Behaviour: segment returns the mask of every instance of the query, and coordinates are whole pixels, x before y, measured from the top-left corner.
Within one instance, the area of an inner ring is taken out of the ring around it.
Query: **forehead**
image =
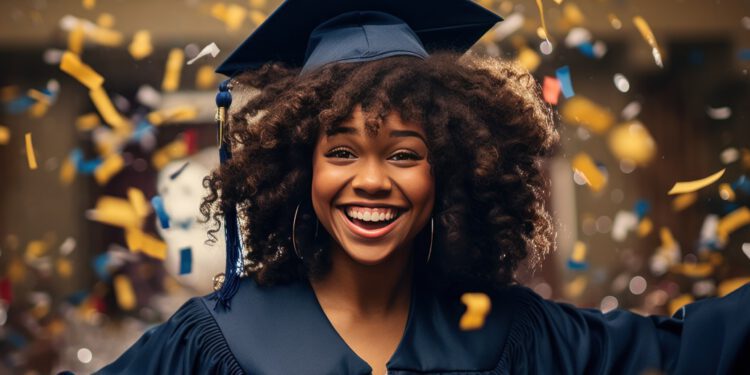
[[[326,127],[323,138],[329,138],[341,135],[356,136],[368,136],[371,138],[376,138],[380,136],[389,137],[396,137],[413,136],[421,139],[425,142],[425,133],[422,125],[416,122],[410,121],[404,121],[398,112],[392,111],[381,120],[372,124],[367,124],[366,114],[362,110],[360,106],[357,106],[346,120]]]

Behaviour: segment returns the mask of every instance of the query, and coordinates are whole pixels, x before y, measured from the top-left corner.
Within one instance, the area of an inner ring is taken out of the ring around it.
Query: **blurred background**
[[[214,119],[215,68],[281,1],[129,0],[1,1],[0,6],[0,373],[45,374],[66,370],[88,374],[115,359],[148,328],[165,320],[189,297],[212,292],[214,275],[224,270],[223,243],[207,246],[204,226],[198,222],[203,177],[218,164]],[[750,279],[750,125],[750,1],[730,0],[487,0],[478,2],[506,18],[475,45],[473,52],[517,61],[534,74],[547,102],[554,106],[562,140],[560,151],[547,165],[551,183],[551,205],[558,227],[557,250],[548,256],[540,269],[519,271],[519,279],[545,297],[608,311],[619,307],[643,314],[669,314],[690,301],[724,295]]]

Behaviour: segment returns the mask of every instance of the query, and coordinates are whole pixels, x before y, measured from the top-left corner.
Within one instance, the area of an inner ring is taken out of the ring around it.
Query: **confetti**
[[[66,256],[71,254],[74,250],[76,246],[76,240],[72,237],[68,237],[61,245],[59,249],[61,255]]]
[[[723,175],[726,169],[722,169],[712,175],[702,179],[692,181],[684,182],[677,182],[667,194],[671,195],[692,192],[696,191],[705,187],[719,180]]]
[[[742,250],[745,255],[750,259],[750,242],[748,243],[744,243],[742,246]]]
[[[631,121],[616,126],[610,133],[608,139],[608,144],[611,151],[618,159],[622,161],[626,160],[633,163],[638,166],[645,166],[649,164],[654,157],[657,149],[656,144],[647,128],[641,123],[637,121]]]
[[[568,298],[574,299],[579,297],[583,293],[586,288],[588,284],[588,278],[585,274],[581,274],[577,276],[565,286],[565,293]]]
[[[127,122],[120,114],[113,105],[109,97],[104,89],[100,87],[97,87],[89,92],[91,100],[106,123],[116,129],[126,130],[128,126]]]
[[[38,167],[33,147],[31,133],[26,133],[25,138],[26,152],[28,165],[31,170],[36,170]]]
[[[566,36],[564,43],[569,48],[575,48],[585,43],[590,43],[592,39],[591,31],[581,27],[575,27],[570,30]]]
[[[216,78],[213,66],[208,65],[204,65],[199,68],[196,74],[196,78],[195,80],[197,88],[206,90],[209,89],[213,89],[216,83]]]
[[[192,269],[192,249],[189,247],[180,250],[180,267],[179,274],[182,275],[191,273]]]
[[[210,54],[214,58],[219,54],[220,50],[217,45],[213,42],[212,42],[201,50],[199,54],[192,59],[187,62],[187,65],[192,65],[194,62],[203,57]]]
[[[688,277],[697,278],[705,278],[709,276],[713,273],[714,269],[713,265],[709,263],[684,263],[680,264],[677,264],[672,267],[672,271],[676,273],[682,274]]]
[[[740,277],[736,278],[725,280],[719,284],[717,291],[718,297],[723,297],[729,294],[743,286],[748,283],[750,283],[750,277]]]
[[[60,69],[64,72],[72,76],[85,86],[92,90],[102,86],[105,79],[89,66],[82,62],[76,54],[67,51],[63,53],[60,64]]]
[[[679,212],[685,209],[695,203],[697,199],[697,193],[693,192],[681,194],[674,198],[672,202],[672,208],[675,212]]]
[[[556,70],[556,76],[560,84],[563,95],[565,98],[569,98],[575,95],[572,84],[570,72],[570,68],[566,65]]]
[[[546,41],[549,42],[549,40],[548,35],[549,35],[546,24],[543,7],[542,0],[536,0],[536,2],[540,15],[542,27],[544,31]]]
[[[171,92],[176,91],[179,85],[181,71],[184,58],[184,53],[181,49],[175,48],[170,51],[165,68],[165,74],[162,83],[162,91]]]
[[[127,193],[128,198],[137,216],[143,219],[150,214],[150,206],[147,201],[143,192],[139,189],[130,187],[132,188],[128,188]]]
[[[57,274],[63,278],[70,278],[73,273],[73,263],[68,259],[62,258],[57,260],[56,268]]]
[[[608,19],[610,23],[610,24],[614,29],[618,30],[622,28],[622,23],[620,19],[614,14],[613,13],[609,13],[608,15]]]
[[[530,72],[533,72],[537,69],[541,62],[541,58],[538,54],[528,47],[525,46],[521,48],[520,47],[516,61],[519,64]]]
[[[120,46],[123,42],[124,38],[123,34],[115,30],[110,29],[101,27],[91,24],[93,27],[88,28],[86,35],[88,39],[100,45],[111,47],[115,47]]]
[[[570,257],[567,262],[568,268],[572,270],[584,270],[588,268],[588,265],[586,261],[586,256],[587,248],[586,244],[580,241],[576,241],[572,252]]]
[[[552,105],[557,105],[561,89],[559,80],[553,77],[545,76],[543,86],[543,94],[544,100],[548,103]]]
[[[136,99],[142,104],[146,106],[154,108],[159,107],[162,101],[162,97],[160,93],[152,87],[148,85],[142,85],[138,90],[136,95]]]
[[[721,199],[732,202],[736,199],[736,195],[734,191],[728,183],[723,183],[719,185],[719,195]]]
[[[590,187],[592,191],[599,192],[606,184],[606,178],[602,173],[588,154],[581,152],[574,157],[572,164],[574,171],[580,174],[585,180],[586,184]]]
[[[585,18],[579,7],[573,3],[568,3],[562,9],[563,13],[563,17],[566,26],[578,26],[584,23]]]
[[[212,5],[211,9],[211,13],[213,17],[224,22],[229,31],[236,31],[242,26],[247,14],[247,9],[241,6],[234,4],[227,5],[222,3]]]
[[[68,33],[68,51],[73,54],[77,55],[81,54],[83,48],[85,35],[84,27],[82,24],[78,24]]]
[[[652,48],[652,52],[656,65],[663,69],[663,64],[661,54],[655,38],[651,29],[647,22],[640,16],[636,16],[632,19],[635,25],[643,37],[646,41]]]
[[[653,229],[653,222],[650,218],[646,217],[641,220],[638,225],[637,232],[638,232],[638,236],[642,238],[648,236],[651,232]]]
[[[137,215],[135,210],[129,200],[119,198],[110,196],[103,196],[98,199],[95,209],[87,211],[87,218],[95,221],[114,226],[125,228],[140,228],[143,220]]]
[[[615,120],[613,115],[606,109],[593,102],[586,98],[579,96],[575,96],[565,103],[562,108],[561,115],[566,123],[582,126],[597,134],[603,134],[611,127]]]
[[[48,248],[47,244],[43,241],[39,240],[35,240],[29,242],[26,247],[25,252],[25,260],[28,262],[39,259],[46,253]]]
[[[156,170],[160,170],[170,162],[170,161],[187,156],[188,152],[188,145],[184,140],[178,139],[166,145],[154,153],[152,157],[152,164]]]
[[[669,302],[669,310],[670,316],[673,316],[681,309],[686,305],[694,302],[693,296],[689,294],[682,294],[682,295],[674,299]]]
[[[750,209],[744,206],[733,211],[720,219],[717,228],[717,233],[719,238],[722,243],[726,243],[729,235],[738,229],[746,225],[750,224]]]
[[[725,120],[731,117],[732,112],[730,107],[720,107],[716,108],[710,107],[706,107],[706,113],[711,119],[718,120]]]
[[[731,147],[722,151],[720,155],[720,158],[723,164],[730,164],[738,160],[740,156],[739,150],[733,147]]]
[[[96,180],[99,185],[103,185],[107,183],[110,179],[122,170],[124,166],[124,160],[121,155],[117,154],[111,154],[105,158],[101,165],[95,169],[94,176]]]
[[[136,298],[134,289],[130,280],[127,276],[123,275],[118,275],[114,277],[114,288],[117,302],[119,307],[126,311],[133,310],[136,306]]]
[[[497,42],[501,41],[514,33],[522,28],[524,24],[525,20],[523,14],[518,12],[515,12],[505,18],[503,22],[499,23],[494,30],[494,41]]]
[[[77,130],[82,131],[88,131],[92,130],[100,125],[101,121],[99,117],[96,113],[89,113],[80,116],[76,119],[75,124]]]
[[[150,123],[158,126],[166,123],[183,122],[195,119],[198,115],[198,110],[195,106],[189,105],[182,105],[184,106],[175,107],[152,112],[147,115],[147,118]]]
[[[170,180],[174,180],[181,175],[183,171],[187,168],[190,163],[189,160],[169,176]]]
[[[613,240],[620,242],[625,240],[629,231],[633,230],[637,227],[638,223],[638,219],[636,215],[631,212],[620,210],[615,216],[611,233]]]
[[[96,4],[96,0],[82,0],[82,4],[85,9],[90,10],[94,8]]]
[[[461,297],[461,302],[467,306],[467,309],[461,317],[459,324],[461,330],[476,330],[481,328],[484,324],[485,319],[491,308],[491,300],[485,293],[464,293]]]
[[[59,174],[60,182],[64,185],[68,185],[72,183],[75,177],[76,167],[71,158],[69,157],[64,160],[62,165],[60,169],[60,176]]]
[[[136,60],[140,60],[148,56],[153,52],[153,48],[151,40],[151,33],[147,30],[139,30],[134,34],[133,39],[131,43],[128,48],[128,51],[132,57]]]
[[[144,234],[142,240],[142,247],[141,251],[148,256],[162,261],[166,259],[167,249],[167,245],[162,241],[150,235]]]
[[[168,229],[170,226],[169,221],[169,217],[164,207],[163,199],[158,194],[151,199],[151,204],[158,217],[160,224],[163,229]]]
[[[10,137],[10,132],[9,128],[4,126],[0,125],[0,145],[6,145],[9,143]]]

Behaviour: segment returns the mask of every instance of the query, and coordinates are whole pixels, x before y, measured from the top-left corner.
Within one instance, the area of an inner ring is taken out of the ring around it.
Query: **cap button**
[[[224,283],[225,279],[225,274],[223,273],[217,273],[213,278],[213,288],[216,292],[217,291],[221,289]]]

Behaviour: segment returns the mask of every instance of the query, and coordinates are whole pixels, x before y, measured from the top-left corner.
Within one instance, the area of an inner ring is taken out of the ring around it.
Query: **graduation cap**
[[[502,18],[469,0],[286,0],[217,68],[216,72],[232,77],[244,71],[257,68],[269,62],[279,62],[291,67],[301,67],[304,74],[331,63],[364,62],[395,56],[408,56],[425,59],[433,52],[441,50],[464,52]],[[226,307],[238,288],[239,276],[242,265],[242,252],[235,209],[229,208],[225,214],[225,230],[227,249],[227,265],[224,281],[215,297]],[[218,111],[220,154],[222,163],[231,158],[231,151],[223,135],[226,122],[226,112],[231,102],[228,79],[220,84],[216,100]]]

